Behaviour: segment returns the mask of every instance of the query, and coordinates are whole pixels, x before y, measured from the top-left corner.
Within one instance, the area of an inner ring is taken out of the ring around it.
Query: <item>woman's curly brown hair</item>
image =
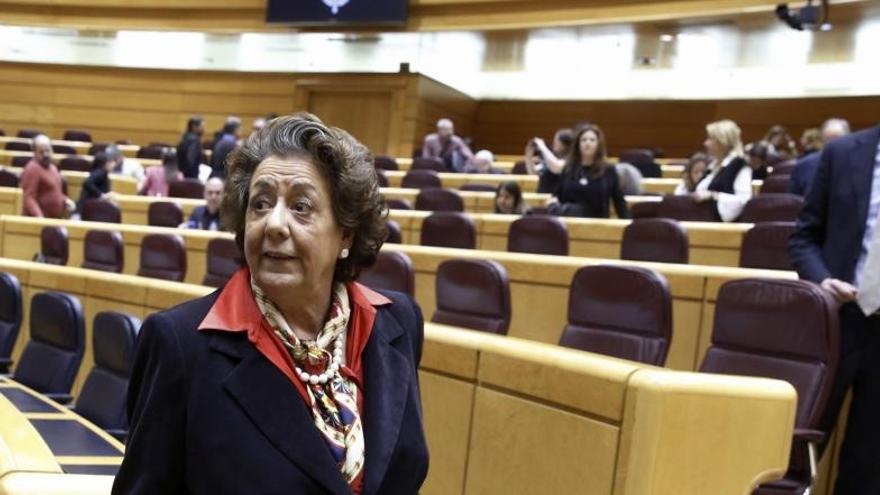
[[[340,282],[355,280],[362,269],[373,264],[387,234],[384,199],[380,193],[372,156],[369,150],[344,130],[327,126],[315,116],[306,112],[274,119],[261,130],[248,137],[242,145],[231,152],[226,162],[227,174],[221,206],[221,218],[224,226],[234,233],[238,247],[243,252],[245,222],[251,179],[258,165],[271,156],[289,157],[296,156],[308,158],[318,169],[331,189],[331,201],[334,218],[344,231],[352,233],[353,237],[349,257],[337,261],[333,279]]]

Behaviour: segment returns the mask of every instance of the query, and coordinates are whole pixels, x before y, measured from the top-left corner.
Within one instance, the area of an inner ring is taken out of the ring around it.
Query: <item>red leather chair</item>
[[[217,238],[210,240],[207,246],[207,262],[206,273],[204,278],[202,284],[213,287],[221,287],[240,267],[240,261],[242,257],[240,250],[234,240],[222,238]]]
[[[661,201],[657,211],[657,217],[683,221],[695,221],[712,222],[721,220],[717,212],[715,201],[696,202],[691,196],[681,195],[682,196],[671,195],[665,195]]]
[[[101,199],[88,199],[83,202],[80,214],[82,220],[87,221],[116,223],[121,223],[121,212],[118,206],[108,201]]]
[[[148,208],[148,225],[152,226],[167,227],[175,228],[179,226],[183,223],[183,212],[180,206],[176,202],[159,201],[155,202],[151,202]]]
[[[45,263],[63,266],[67,264],[69,257],[69,239],[67,230],[61,226],[46,226],[41,229],[41,248],[40,252]]]
[[[421,190],[416,198],[415,209],[423,211],[443,211],[464,212],[464,204],[462,198],[454,191],[438,188],[427,188]]]
[[[738,221],[746,223],[773,222],[794,222],[803,206],[804,201],[802,197],[797,195],[784,193],[768,193],[766,194],[760,194],[752,198],[746,203]]]
[[[0,169],[0,187],[8,187],[15,188],[19,187],[20,180],[18,175],[4,169]]]
[[[107,143],[96,143],[91,145],[87,154],[93,156],[100,152],[105,152],[109,144]]]
[[[386,220],[386,226],[388,233],[385,242],[387,243],[391,243],[402,244],[402,234],[401,229],[399,223],[393,220]]]
[[[577,349],[659,366],[665,363],[672,336],[672,304],[668,283],[662,275],[646,268],[605,265],[583,267],[575,273],[570,288],[568,312],[568,322],[561,337],[560,345]]]
[[[86,142],[92,142],[92,138],[90,132],[83,130],[72,129],[74,130],[67,130],[63,136],[63,140],[67,141]]]
[[[389,182],[387,177],[384,173],[379,170],[377,170],[377,178],[378,184],[380,188],[385,187],[389,187]]]
[[[655,155],[652,149],[627,149],[620,152],[618,159],[621,162],[629,163],[636,167],[645,178],[658,178],[662,176],[662,170],[660,166],[655,163]]]
[[[18,131],[17,137],[21,138],[32,139],[37,136],[44,133],[38,129],[26,128],[27,129],[22,129]]]
[[[643,202],[634,203],[630,208],[630,214],[633,219],[646,218],[654,218],[658,217],[658,212],[660,205],[660,201],[647,201]]]
[[[204,199],[204,184],[196,178],[186,178],[185,179],[174,181],[169,183],[169,197],[197,199]]]
[[[511,316],[510,294],[508,276],[503,266],[491,260],[454,259],[445,261],[438,266],[436,276],[436,288],[437,308],[431,318],[431,322],[467,328],[502,335],[507,335]]]
[[[359,277],[359,282],[373,289],[389,290],[405,293],[414,297],[414,272],[411,260],[405,253],[394,251],[380,251],[377,256],[376,261],[372,266],[362,271]]]
[[[13,363],[11,355],[20,330],[23,312],[22,303],[22,292],[20,282],[14,275],[4,272],[0,272],[0,373],[8,373],[10,367]]]
[[[676,221],[665,218],[645,218],[632,221],[624,230],[621,246],[621,259],[630,260],[669,263],[687,264],[689,255],[689,242],[687,233]]]
[[[82,268],[92,269],[106,271],[116,273],[121,273],[124,265],[124,247],[121,235],[117,232],[98,230],[91,230],[86,233],[84,241],[84,260],[82,264]]]
[[[448,170],[444,162],[438,158],[426,158],[420,157],[418,158],[414,158],[412,162],[411,170],[433,170],[437,172],[444,172]]]
[[[77,155],[77,150],[73,147],[68,145],[54,144],[53,143],[52,148],[53,153],[57,154],[66,155]]]
[[[772,169],[771,175],[791,175],[796,165],[796,161],[787,161],[772,166],[773,170]]]
[[[11,160],[11,167],[21,168],[25,167],[30,160],[32,159],[32,155],[25,156],[13,156]],[[13,144],[12,142],[7,144]]]
[[[569,251],[569,238],[567,228],[564,222],[555,216],[545,215],[527,215],[516,220],[511,224],[508,234],[507,251],[512,252],[567,256]]]
[[[412,204],[408,201],[404,199],[390,198],[385,201],[388,209],[393,210],[412,210],[413,208]]]
[[[388,170],[395,171],[399,169],[398,163],[395,158],[387,156],[382,155],[374,156],[374,167],[378,170]]]
[[[31,143],[25,142],[21,142],[11,141],[6,143],[5,149],[9,151],[32,151],[32,147]]]
[[[462,212],[434,212],[423,220],[421,231],[421,245],[427,246],[444,247],[464,249],[476,249],[476,228],[471,218]]]
[[[156,145],[152,144],[151,145],[145,146],[140,147],[136,155],[137,158],[144,159],[161,159],[163,151],[167,146]]]
[[[409,188],[420,189],[433,187],[438,188],[442,187],[442,183],[436,171],[432,170],[414,170],[407,171],[401,182],[401,188]]]
[[[147,277],[180,282],[184,280],[187,268],[187,261],[186,252],[183,240],[178,235],[160,234],[148,234],[142,238],[140,254],[140,263],[137,275]]]
[[[794,270],[788,254],[788,240],[795,230],[795,222],[763,222],[755,224],[744,236],[741,247],[739,267],[781,270]]]
[[[464,184],[459,187],[460,191],[488,192],[495,192],[497,187],[490,184],[468,183],[470,184]]]
[[[774,174],[769,176],[764,180],[759,192],[759,194],[776,193],[786,193],[788,185],[790,181],[790,175],[778,175]]]
[[[512,169],[511,174],[518,175],[528,175],[528,170],[526,164],[524,160],[518,160],[514,165]]]
[[[91,171],[92,167],[92,162],[84,158],[76,157],[65,157],[59,163],[59,170],[65,170],[87,172]]]
[[[823,289],[807,281],[771,279],[741,279],[724,283],[718,293],[711,343],[700,368],[703,372],[771,378],[788,381],[796,390],[798,397],[794,436],[789,469],[783,480],[762,485],[752,493],[763,495],[790,493],[800,494],[813,483],[815,475],[812,468],[816,459],[816,446],[824,440],[825,434],[817,429],[832,386],[837,367],[839,336],[837,307]]]

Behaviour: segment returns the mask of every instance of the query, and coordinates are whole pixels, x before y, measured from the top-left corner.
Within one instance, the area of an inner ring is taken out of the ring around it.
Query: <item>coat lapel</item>
[[[246,335],[228,335],[214,334],[210,346],[215,351],[242,359],[224,380],[224,387],[255,425],[277,449],[332,494],[350,494],[351,490],[345,482],[326,445],[315,427],[306,405],[290,381],[247,340]]]
[[[856,202],[858,216],[861,235],[863,235],[867,217],[871,192],[871,188],[878,144],[880,140],[880,127],[875,127],[872,132],[865,135],[860,139],[856,141],[851,152],[851,162],[853,170],[847,173],[850,177]]]
[[[372,495],[377,493],[388,469],[399,434],[409,392],[412,371],[410,362],[401,351],[395,347],[395,343],[400,343],[403,330],[397,322],[383,311],[378,311],[373,329],[373,333],[363,353],[365,449],[366,460],[363,491],[364,495]]]

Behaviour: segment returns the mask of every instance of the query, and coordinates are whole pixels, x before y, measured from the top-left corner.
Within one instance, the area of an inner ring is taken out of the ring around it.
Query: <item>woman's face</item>
[[[582,158],[591,159],[595,156],[598,145],[598,137],[596,133],[592,131],[587,131],[582,133],[579,140],[579,147]]]
[[[331,283],[337,261],[343,248],[350,247],[351,242],[335,220],[332,209],[330,187],[309,159],[294,157],[283,158],[271,155],[258,165],[251,179],[245,222],[244,243],[245,258],[255,281],[273,299],[302,291],[316,290]]]
[[[707,137],[704,143],[705,148],[707,153],[714,158],[721,159],[721,146],[718,141],[711,137]]]
[[[510,214],[514,212],[515,204],[515,200],[514,196],[505,189],[501,189],[498,193],[496,199],[496,204],[500,213]]]
[[[707,163],[702,161],[696,161],[692,166],[690,170],[690,179],[692,183],[697,184],[702,178],[707,168]]]

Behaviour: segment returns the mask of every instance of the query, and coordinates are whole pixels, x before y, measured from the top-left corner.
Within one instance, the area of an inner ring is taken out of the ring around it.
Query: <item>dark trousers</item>
[[[836,425],[841,407],[848,391],[852,389],[852,401],[838,467],[838,477],[835,484],[834,495],[880,495],[880,315],[866,318],[855,303],[849,303],[842,306],[840,312],[840,357],[836,378],[821,424],[822,431],[831,432]]]

